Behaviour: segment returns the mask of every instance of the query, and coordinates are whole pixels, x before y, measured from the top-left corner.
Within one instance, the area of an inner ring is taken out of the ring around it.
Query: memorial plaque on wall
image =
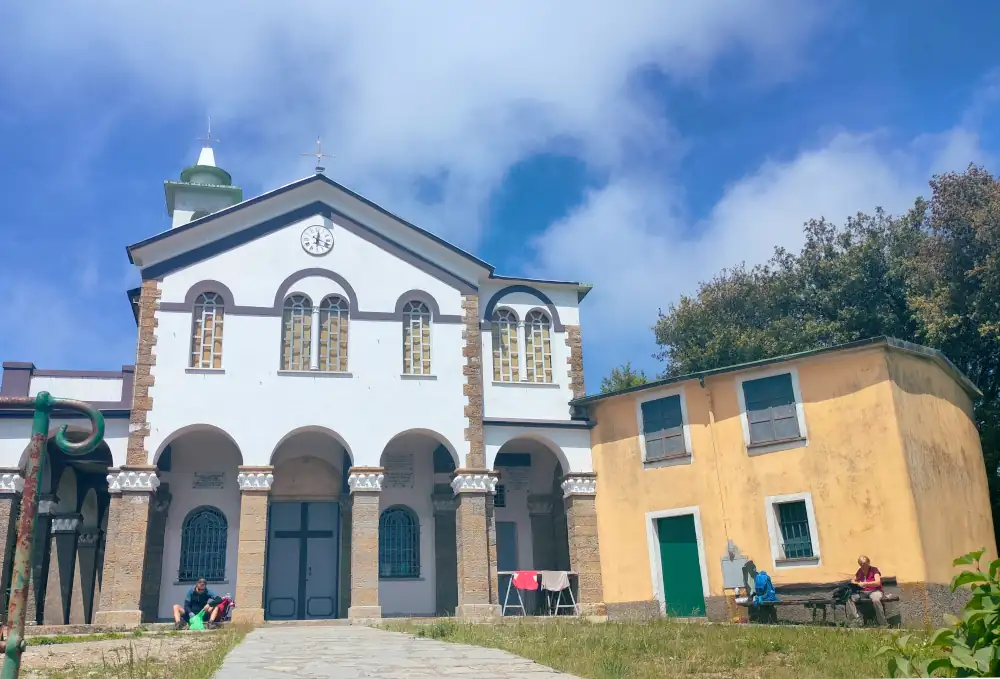
[[[527,490],[530,485],[530,477],[531,469],[528,467],[510,467],[502,469],[502,480],[509,490]]]
[[[225,484],[225,472],[194,472],[193,488],[202,490],[207,489],[223,489]]]
[[[412,452],[394,452],[385,454],[384,471],[384,483],[385,487],[406,488],[413,487],[414,465],[414,457]]]

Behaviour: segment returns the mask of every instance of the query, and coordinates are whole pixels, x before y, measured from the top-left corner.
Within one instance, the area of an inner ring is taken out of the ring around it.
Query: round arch
[[[554,455],[561,467],[564,475],[573,471],[563,450],[553,441],[549,438],[543,435],[534,433],[519,433],[505,440],[501,445],[496,448],[496,452],[491,455],[487,452],[487,466],[492,469],[495,465],[495,458],[506,449],[510,444],[519,440],[531,440],[541,445]]]
[[[239,455],[239,465],[243,465],[243,455],[241,446],[238,443],[228,432],[214,425],[202,423],[199,423],[186,426],[176,430],[163,439],[157,448],[152,461],[153,466],[157,465],[162,455],[173,442],[185,435],[200,432],[209,432],[219,434],[231,442],[236,449]]]
[[[416,434],[425,436],[436,441],[446,449],[452,457],[456,467],[461,469],[464,465],[457,452],[453,444],[444,436],[434,430],[422,428],[412,428],[397,433],[387,440],[381,447],[380,460],[386,449],[395,441],[404,436]]]
[[[273,446],[269,455],[268,464],[273,466],[275,462],[275,456],[286,442],[298,434],[307,433],[318,433],[327,435],[343,447],[346,454],[351,465],[353,465],[355,458],[351,448],[343,437],[335,431],[327,427],[319,425],[307,425],[292,430],[287,433]]]

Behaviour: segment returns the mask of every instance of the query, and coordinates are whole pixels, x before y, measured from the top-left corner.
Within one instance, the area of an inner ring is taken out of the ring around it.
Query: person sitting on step
[[[179,630],[186,626],[192,617],[203,611],[208,613],[209,618],[206,627],[214,627],[220,610],[219,605],[222,599],[207,587],[207,581],[201,577],[192,588],[190,588],[185,598],[183,606],[179,605],[173,605],[173,613],[175,621],[175,628]]]
[[[861,592],[851,595],[847,602],[848,613],[855,623],[861,622],[861,617],[857,608],[857,603],[863,599],[871,602],[879,625],[883,627],[887,624],[883,599],[884,595],[881,574],[878,568],[871,565],[870,559],[863,555],[858,558],[859,569],[850,585],[860,588]]]

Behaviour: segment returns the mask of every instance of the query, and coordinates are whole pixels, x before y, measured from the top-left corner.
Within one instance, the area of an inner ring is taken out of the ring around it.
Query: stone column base
[[[501,607],[496,604],[464,604],[458,606],[456,610],[456,618],[467,620],[481,620],[501,617]]]
[[[601,602],[596,603],[578,603],[578,606],[581,616],[588,617],[588,616],[605,617],[607,614],[605,603]]]
[[[382,611],[381,606],[351,606],[348,610],[348,619],[357,621],[381,619],[382,615]]]
[[[237,605],[236,609],[233,612],[232,619],[234,623],[259,625],[264,623],[264,608],[241,608]]]
[[[140,626],[142,619],[142,614],[140,610],[133,610],[129,611],[98,611],[94,617],[94,625],[110,627],[120,627],[130,629],[136,628]]]

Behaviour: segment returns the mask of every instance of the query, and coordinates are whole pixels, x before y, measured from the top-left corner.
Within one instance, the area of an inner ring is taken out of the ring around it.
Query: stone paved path
[[[292,677],[335,679],[377,678],[382,679],[484,679],[488,678],[571,679],[577,678],[502,651],[430,640],[361,626],[331,626],[327,627],[276,627],[254,630],[227,657],[214,679],[274,679]]]

